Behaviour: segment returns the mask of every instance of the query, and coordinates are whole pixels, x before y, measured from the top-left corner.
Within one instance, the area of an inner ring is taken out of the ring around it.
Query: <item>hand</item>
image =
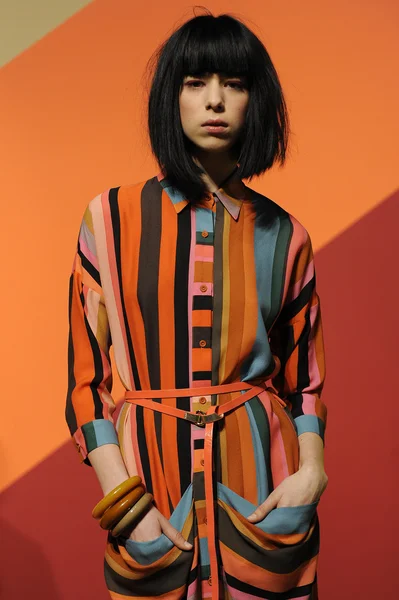
[[[312,503],[320,499],[321,496],[327,486],[328,478],[324,470],[318,465],[309,464],[305,463],[298,471],[284,479],[273,491],[268,497],[248,518],[250,522],[255,523],[265,518],[270,511],[275,508],[303,505]]]
[[[193,546],[188,542],[185,539],[181,533],[171,525],[168,519],[161,514],[159,510],[152,506],[151,508],[144,516],[134,527],[130,533],[129,539],[140,542],[143,541],[150,541],[158,537],[163,533],[171,540],[173,544],[182,550],[191,550]]]

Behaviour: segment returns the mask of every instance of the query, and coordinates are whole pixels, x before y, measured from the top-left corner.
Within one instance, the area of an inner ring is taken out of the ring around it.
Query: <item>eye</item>
[[[233,89],[241,90],[245,88],[245,87],[244,83],[235,81],[236,82],[232,81],[234,82],[227,82],[227,85],[229,85],[233,87]]]
[[[204,83],[198,80],[191,80],[185,83],[186,86],[195,88],[198,87],[199,87]]]

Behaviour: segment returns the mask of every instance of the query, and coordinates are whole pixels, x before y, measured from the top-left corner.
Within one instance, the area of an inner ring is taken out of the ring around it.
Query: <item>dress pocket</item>
[[[184,551],[173,544],[166,535],[162,534],[153,540],[140,542],[119,537],[115,538],[109,538],[105,555],[104,570],[105,578],[108,590],[118,598],[143,597],[172,597],[179,600],[184,597],[186,583],[193,565],[193,561],[197,559],[198,551],[193,527],[194,519],[192,492],[192,485],[190,484],[175,508],[170,518],[172,525],[182,533],[184,537],[194,544],[193,550]]]
[[[264,519],[253,524],[245,519],[256,510],[257,506],[236,493],[223,484],[218,483],[218,497],[229,509],[234,511],[240,517],[245,517],[239,521],[250,530],[254,528],[259,529],[266,534],[275,535],[283,535],[304,534],[310,529],[319,501],[307,504],[287,507],[279,507],[271,510]]]
[[[286,535],[293,534],[301,534],[306,533],[309,529],[319,501],[307,504],[287,507],[279,507],[272,509],[264,519],[255,524],[266,533]],[[244,516],[249,516],[250,512]]]
[[[148,541],[137,541],[129,539],[123,541],[119,541],[119,545],[124,547],[131,558],[137,563],[141,565],[151,565],[167,555],[173,549],[178,549],[171,540],[163,533],[156,538]],[[190,483],[171,515],[169,521],[176,529],[182,533],[186,522],[192,508],[192,483]]]
[[[219,547],[226,579],[233,582],[236,574],[240,572],[240,580],[251,587],[253,595],[257,597],[271,597],[272,594],[289,593],[286,598],[299,597],[309,599],[316,574],[319,537],[317,510],[318,501],[308,504],[289,507],[274,508],[260,522],[252,523],[246,519],[258,507],[222,484],[218,482],[218,509]]]

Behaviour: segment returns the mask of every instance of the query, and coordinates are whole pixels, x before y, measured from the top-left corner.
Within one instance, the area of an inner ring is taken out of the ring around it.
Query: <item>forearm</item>
[[[311,432],[303,432],[298,438],[300,450],[299,467],[308,466],[316,467],[324,471],[324,444],[322,439],[318,434]]]
[[[89,452],[88,457],[93,468],[94,468],[104,495],[129,477],[138,474],[135,467],[134,472],[128,473],[126,466],[123,460],[119,446],[115,444],[104,444]]]

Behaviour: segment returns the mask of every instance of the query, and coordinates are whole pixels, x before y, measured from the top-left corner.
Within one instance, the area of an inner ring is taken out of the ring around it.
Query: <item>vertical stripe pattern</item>
[[[196,209],[161,173],[144,182],[109,189],[93,199],[84,210],[69,282],[68,384],[65,415],[80,460],[90,465],[89,452],[103,444],[119,444],[129,474],[139,473],[159,510],[193,545],[193,551],[181,552],[164,534],[146,543],[108,536],[105,559],[105,579],[111,598],[198,598],[254,600],[259,598],[316,600],[317,596],[317,565],[319,546],[317,503],[272,510],[264,520],[252,525],[246,518],[288,476],[299,469],[299,435],[310,430],[324,439],[326,407],[320,398],[325,378],[323,333],[311,240],[305,228],[291,215],[267,197],[248,188],[234,173]],[[216,544],[209,537],[204,481],[204,429],[179,418],[122,401],[117,404],[112,396],[111,345],[114,349],[116,369],[126,390],[150,390],[191,388],[192,396],[154,400],[183,410],[207,412],[211,406],[225,404],[243,392],[201,395],[199,387],[242,381],[265,382],[273,392],[264,391],[233,410],[214,425],[214,505],[217,535]]]

